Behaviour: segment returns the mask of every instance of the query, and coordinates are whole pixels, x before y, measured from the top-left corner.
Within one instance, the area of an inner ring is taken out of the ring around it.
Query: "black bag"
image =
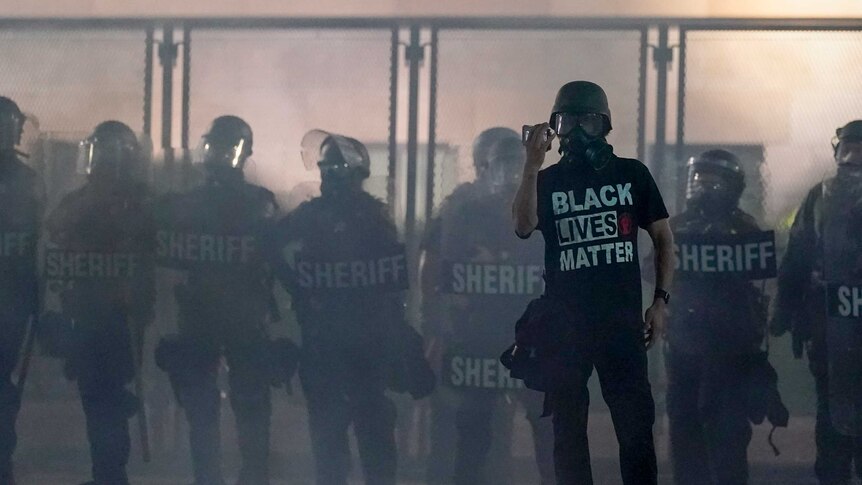
[[[761,352],[751,356],[749,363],[747,388],[746,393],[749,420],[756,425],[762,423],[765,419],[769,421],[772,427],[768,437],[768,441],[777,457],[781,453],[773,442],[773,435],[776,427],[787,427],[789,423],[789,412],[782,400],[777,386],[778,378],[777,373],[768,360],[768,352]]]
[[[766,351],[751,355],[749,365],[747,397],[748,401],[749,418],[753,424],[760,424],[766,419],[775,426],[787,427],[789,419],[789,413],[782,401],[777,386],[778,377],[776,372],[768,360]]]
[[[545,296],[530,301],[524,313],[517,322],[515,330],[516,336],[515,343],[503,352],[499,360],[510,372],[511,377],[523,380],[526,387],[539,392],[551,392],[565,387],[572,382],[578,372],[576,325],[578,318],[570,307],[558,299]]]
[[[389,388],[395,392],[408,393],[415,399],[421,399],[430,395],[436,387],[436,377],[433,370],[425,357],[423,337],[409,324],[404,323],[395,326],[390,336],[392,340],[391,351],[393,352],[392,365]]]

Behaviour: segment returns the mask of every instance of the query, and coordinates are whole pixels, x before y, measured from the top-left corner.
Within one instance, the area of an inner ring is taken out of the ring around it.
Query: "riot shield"
[[[838,177],[823,183],[823,197],[822,254],[828,306],[826,337],[828,359],[829,407],[832,424],[839,433],[850,436],[862,436],[862,266],[860,260],[862,245],[858,235],[862,224],[862,175],[855,173],[842,174],[840,168]]]
[[[274,208],[261,191],[251,186],[238,190],[225,190],[217,186],[205,185],[184,194],[169,194],[162,198],[156,206],[156,260],[162,274],[176,281],[164,292],[175,304],[180,332],[203,333],[225,341],[254,334],[258,326],[272,314],[272,291],[264,247],[264,237],[271,229]]]
[[[467,392],[479,390],[505,393],[523,387],[523,382],[510,378],[509,371],[499,363],[499,354],[514,340],[514,323],[530,301],[544,293],[543,248],[540,236],[523,241],[512,233],[507,207],[508,193],[490,193],[472,185],[459,188],[444,204],[429,236],[428,251],[435,253],[437,281],[435,287],[440,309],[427,323],[443,330],[434,333],[446,336],[440,379],[444,385]]]

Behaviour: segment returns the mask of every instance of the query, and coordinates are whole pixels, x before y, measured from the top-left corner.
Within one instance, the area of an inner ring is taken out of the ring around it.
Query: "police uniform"
[[[250,484],[268,483],[268,464],[271,408],[270,396],[271,368],[269,363],[267,326],[272,307],[272,276],[261,247],[277,209],[272,192],[245,182],[237,175],[229,184],[210,181],[184,194],[168,196],[160,202],[158,211],[157,254],[160,264],[181,271],[186,280],[167,290],[175,297],[178,314],[179,336],[174,340],[164,340],[157,353],[157,363],[169,374],[180,404],[184,408],[190,427],[190,444],[196,485],[221,484],[220,422],[221,394],[217,382],[221,356],[225,356],[229,370],[230,401],[235,415],[242,463],[239,483]]]
[[[794,352],[798,359],[805,348],[810,370],[814,377],[817,402],[815,437],[817,452],[815,471],[821,484],[828,485],[850,483],[851,465],[855,466],[856,474],[862,477],[862,438],[840,433],[833,424],[832,411],[830,407],[830,354],[827,341],[829,319],[824,311],[827,307],[826,294],[824,235],[826,219],[830,218],[824,196],[839,178],[848,177],[840,167],[838,176],[820,183],[810,190],[798,211],[790,232],[790,238],[779,272],[779,287],[776,305],[776,321],[793,330]],[[848,252],[847,257],[858,257],[859,252]],[[861,182],[859,178],[855,176],[855,183]]]
[[[0,482],[11,480],[12,468],[12,456],[16,443],[15,423],[20,405],[20,392],[10,378],[17,365],[28,319],[36,314],[38,304],[36,250],[44,202],[44,191],[36,173],[13,155],[0,155]]]
[[[93,478],[97,484],[128,484],[125,468],[129,457],[130,445],[128,419],[136,413],[141,404],[125,387],[136,377],[133,353],[141,350],[132,348],[133,331],[140,340],[144,327],[152,321],[155,296],[153,269],[154,229],[148,192],[145,186],[99,188],[88,184],[63,198],[46,222],[49,235],[45,256],[44,269],[49,291],[58,292],[63,314],[74,323],[65,368],[67,377],[76,380],[85,413],[91,454]]]
[[[798,358],[806,351],[815,383],[817,406],[815,437],[817,452],[815,472],[822,485],[842,485],[850,482],[854,466],[857,476],[862,476],[862,395],[857,384],[862,368],[862,338],[858,323],[860,316],[854,306],[853,289],[862,276],[861,253],[858,235],[862,222],[862,172],[857,147],[862,138],[862,121],[855,120],[836,130],[833,146],[838,168],[836,176],[819,183],[810,190],[798,211],[791,229],[787,249],[779,269],[778,291],[771,331],[778,335],[788,330],[792,330],[794,355]]]
[[[714,273],[679,272],[675,300],[668,325],[666,362],[668,377],[667,404],[670,432],[671,454],[675,484],[746,484],[748,477],[747,447],[752,436],[745,390],[753,358],[758,354],[764,337],[765,313],[761,291],[749,281],[735,276],[714,277]],[[737,208],[728,212],[704,211],[691,208],[669,220],[674,234],[681,238],[688,235],[741,235],[760,231],[753,218]]]
[[[276,242],[281,279],[290,293],[302,334],[302,347],[299,374],[308,405],[309,423],[318,485],[344,485],[351,466],[347,430],[352,425],[355,433],[366,484],[394,485],[396,473],[396,448],[394,434],[396,412],[394,404],[384,393],[391,381],[393,352],[401,343],[391,341],[395,330],[405,324],[403,294],[407,281],[404,254],[386,205],[360,189],[334,196],[322,196],[303,203],[278,223]]]

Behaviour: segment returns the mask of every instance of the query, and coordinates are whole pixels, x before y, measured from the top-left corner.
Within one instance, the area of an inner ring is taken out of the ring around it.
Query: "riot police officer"
[[[862,397],[858,389],[862,342],[859,332],[858,315],[852,311],[845,311],[850,305],[838,290],[848,291],[862,275],[861,259],[862,251],[858,237],[862,214],[862,120],[855,120],[836,130],[833,151],[838,167],[836,176],[814,186],[809,192],[797,213],[790,232],[790,238],[779,272],[777,301],[771,331],[778,335],[792,329],[794,355],[800,359],[805,349],[815,381],[817,399],[815,472],[822,485],[851,484],[851,465],[855,465],[856,476],[862,476],[862,432],[860,425]]]
[[[230,402],[234,413],[242,462],[237,484],[256,485],[269,483],[269,460],[272,366],[267,326],[273,318],[272,274],[263,256],[263,238],[270,230],[278,206],[270,190],[245,182],[243,170],[253,150],[253,134],[249,125],[237,116],[222,116],[215,119],[201,141],[196,158],[203,172],[204,182],[186,193],[168,197],[158,209],[157,255],[162,266],[178,270],[184,280],[172,289],[178,313],[179,335],[163,338],[156,351],[157,365],[167,372],[189,423],[191,456],[196,485],[222,485],[220,430],[221,393],[218,384],[221,356],[225,357],[229,368]]]
[[[356,437],[366,484],[394,485],[396,481],[395,405],[383,392],[391,384],[393,335],[405,326],[403,291],[407,286],[406,262],[396,229],[385,204],[363,190],[363,183],[370,173],[370,161],[366,148],[355,139],[314,129],[304,136],[301,153],[307,169],[319,169],[321,176],[321,195],[303,203],[278,223],[276,242],[282,282],[290,293],[302,334],[302,346],[299,373],[308,408],[312,448],[318,485],[345,485],[350,468],[348,429],[352,425]]]
[[[760,351],[766,325],[762,291],[738,273],[729,271],[719,275],[705,266],[702,272],[678,269],[677,300],[668,324],[666,362],[668,378],[667,400],[671,453],[675,483],[683,485],[710,484],[744,484],[748,478],[747,448],[752,434],[743,390],[746,386],[749,365]],[[709,150],[689,160],[685,211],[669,220],[678,245],[689,237],[742,235],[760,232],[754,218],[737,207],[745,185],[744,174],[737,157],[726,150]]]
[[[120,485],[129,483],[125,468],[129,457],[130,443],[128,421],[142,405],[126,387],[135,376],[144,329],[152,321],[155,296],[153,273],[154,230],[149,191],[146,182],[147,157],[134,132],[126,125],[117,121],[107,121],[97,126],[91,136],[81,143],[79,165],[87,175],[87,184],[64,197],[47,219],[48,237],[44,268],[49,292],[58,293],[63,315],[72,322],[72,342],[66,353],[66,376],[77,381],[86,419],[94,485]]]
[[[554,484],[552,447],[553,433],[550,421],[538,419],[542,412],[542,394],[522,387],[522,382],[500,377],[496,356],[510,342],[513,322],[531,299],[540,296],[544,288],[542,277],[543,249],[541,240],[522,241],[511,233],[509,204],[513,197],[524,161],[524,151],[519,134],[509,128],[495,127],[482,132],[473,143],[473,160],[477,176],[475,182],[462,183],[444,201],[437,216],[430,222],[424,242],[423,291],[424,334],[435,342],[430,346],[438,351],[442,388],[432,399],[432,448],[429,460],[429,483],[451,483],[453,474],[450,452],[454,450],[454,483],[460,484],[509,483],[512,477],[508,456],[494,456],[493,450],[509,450],[515,402],[521,401],[526,407],[528,419],[533,431],[537,464],[543,484]],[[481,367],[486,359],[496,364],[491,375],[470,377],[470,368]],[[484,279],[467,283],[474,274]]]
[[[36,248],[44,203],[44,192],[41,181],[35,172],[20,160],[16,148],[20,143],[25,117],[15,102],[5,97],[0,97],[0,238],[0,344],[0,483],[13,483],[12,456],[16,443],[15,423],[20,405],[20,390],[12,381],[12,374],[17,366],[28,320],[35,316],[38,306]]]

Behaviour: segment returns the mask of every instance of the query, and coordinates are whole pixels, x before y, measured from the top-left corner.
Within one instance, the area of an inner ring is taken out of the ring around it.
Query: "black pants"
[[[67,375],[76,380],[84,411],[91,458],[93,479],[99,484],[123,485],[128,483],[126,468],[130,453],[129,418],[138,411],[139,402],[125,387],[134,379],[134,367],[127,324],[121,316],[107,321],[77,321],[73,335],[74,343],[66,364]]]
[[[366,485],[396,485],[397,453],[394,431],[396,418],[396,406],[384,393],[385,387],[376,369],[368,369],[369,373],[356,372],[362,365],[350,370],[343,366],[330,366],[329,362],[335,362],[340,359],[335,355],[330,359],[322,357],[304,360],[299,372],[308,407],[310,435],[318,485],[346,485],[350,469],[350,455],[348,431],[352,424],[356,439]]]
[[[667,405],[672,463],[675,483],[679,485],[745,485],[748,480],[747,450],[752,434],[744,397],[745,375],[742,369],[746,362],[729,356],[725,358],[709,358],[672,352],[665,354],[668,378]]]
[[[19,355],[26,328],[26,319],[20,318],[5,318],[0,320],[0,484],[11,480],[12,468],[12,456],[17,443],[17,437],[15,427],[20,404],[20,391],[13,383],[11,378],[19,359]]]
[[[501,394],[494,392],[463,392],[446,389],[438,392],[432,400],[431,450],[428,466],[428,482],[436,484],[450,483],[461,484],[481,485],[514,483],[508,450],[511,444],[512,432],[512,422],[515,412],[515,402],[510,402]],[[535,456],[542,485],[551,485],[555,484],[553,457],[553,430],[551,420],[541,418],[543,395],[534,391],[524,390],[510,394],[523,404],[527,411],[527,418],[532,430]]]
[[[815,428],[816,453],[815,472],[821,485],[840,485],[849,484],[854,466],[857,477],[862,477],[862,438],[846,436],[837,432],[832,425],[829,407],[829,398],[828,369],[824,354],[823,358],[810,360],[810,367],[814,376],[817,396],[817,410]]]
[[[229,367],[230,402],[235,416],[240,452],[242,459],[239,483],[246,485],[263,485],[269,483],[269,456],[271,408],[270,374],[266,363],[265,342],[262,338],[251,341],[226,343],[223,351]],[[221,436],[220,431],[221,397],[218,381],[221,350],[214,344],[201,342],[202,348],[194,351],[195,356],[208,355],[208,359],[190,358],[191,365],[183,372],[172,377],[181,405],[185,411],[190,430],[190,444],[195,485],[222,485],[223,481],[221,467]]]
[[[624,485],[655,485],[657,481],[657,468],[652,429],[655,418],[655,407],[648,378],[647,361],[640,325],[602,330],[610,335],[593,339],[589,352],[581,356],[564,389],[556,391],[549,396],[553,416],[554,438],[554,459],[558,485],[589,485],[593,484],[587,434],[589,399],[587,382],[594,366],[598,374],[604,399],[609,407],[619,445],[621,473]]]

